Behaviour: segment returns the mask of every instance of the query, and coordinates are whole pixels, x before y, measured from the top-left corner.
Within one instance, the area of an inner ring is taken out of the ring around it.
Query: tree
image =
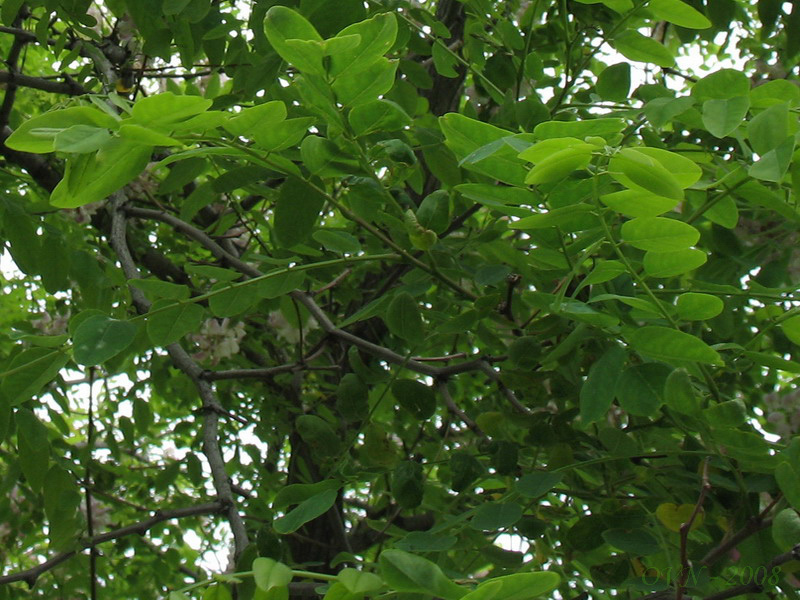
[[[800,511],[798,248],[800,7],[770,0],[391,1],[5,0],[0,9],[4,96],[0,109],[2,242],[18,270],[4,285],[0,403],[0,598],[278,598],[323,595],[329,600],[355,600],[379,594],[459,600],[632,597],[655,593],[664,598],[797,597]],[[676,55],[710,60],[740,55],[745,68],[678,69]],[[230,554],[229,564],[206,573],[211,558]]]

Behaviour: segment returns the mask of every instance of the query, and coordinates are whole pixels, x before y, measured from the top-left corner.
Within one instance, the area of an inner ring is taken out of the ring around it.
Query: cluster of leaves
[[[205,0],[5,1],[1,13],[6,92],[0,111],[1,238],[20,274],[6,282],[1,315],[0,461],[0,597],[121,597],[286,598],[303,579],[322,581],[327,600],[359,600],[366,595],[433,596],[454,600],[601,597],[676,588],[675,596],[797,595],[793,548],[800,540],[800,452],[795,379],[800,372],[799,133],[800,9],[784,15],[779,2],[650,0],[367,2],[361,0],[233,3]],[[750,59],[745,69],[721,68],[707,75],[675,72],[676,55],[726,56],[735,49]],[[194,540],[233,559],[227,572],[206,578]],[[768,574],[731,590],[730,566]],[[109,91],[133,75],[132,95]],[[616,64],[601,60],[612,47]]]

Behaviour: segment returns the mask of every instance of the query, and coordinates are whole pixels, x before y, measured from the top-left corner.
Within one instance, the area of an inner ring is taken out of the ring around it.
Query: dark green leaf
[[[118,320],[102,315],[93,315],[86,319],[78,326],[73,335],[73,357],[78,364],[89,366],[98,365],[115,356],[126,349],[133,341],[137,331],[136,325],[130,322]]]

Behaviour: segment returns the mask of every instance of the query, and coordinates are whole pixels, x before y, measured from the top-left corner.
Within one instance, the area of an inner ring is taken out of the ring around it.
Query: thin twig
[[[675,600],[682,600],[685,585],[689,575],[690,566],[688,556],[688,535],[690,530],[701,511],[703,503],[711,488],[708,475],[709,465],[709,459],[707,456],[703,461],[702,481],[700,494],[690,517],[686,522],[681,524],[679,532],[680,538],[680,572],[676,585]]]
[[[220,502],[213,502],[184,508],[155,511],[153,516],[147,519],[79,541],[83,549],[91,549],[102,543],[110,541],[134,534],[143,535],[154,526],[163,521],[207,514],[214,514],[220,512],[224,505]],[[24,580],[31,588],[40,575],[52,569],[76,554],[78,550],[74,550],[61,553],[29,569],[0,577],[0,585]]]

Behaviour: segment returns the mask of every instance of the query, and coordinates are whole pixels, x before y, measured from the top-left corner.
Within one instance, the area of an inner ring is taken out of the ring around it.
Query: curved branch
[[[203,418],[203,452],[208,460],[217,497],[224,505],[234,538],[234,560],[242,553],[249,542],[246,527],[237,507],[219,444],[219,415],[226,413],[217,401],[211,384],[204,379],[204,371],[177,342],[166,347],[175,366],[186,374],[194,383],[202,400]],[[110,240],[125,274],[128,279],[137,279],[141,276],[128,247],[126,236],[126,224],[124,204],[127,200],[123,193],[117,191],[112,197],[111,209],[112,213],[112,228]],[[142,313],[146,313],[150,306],[149,302],[141,291],[133,286],[129,286],[135,306]]]
[[[157,524],[167,520],[176,519],[206,514],[214,514],[221,511],[224,507],[223,502],[213,502],[204,504],[176,509],[154,511],[154,515],[147,519],[82,540],[80,544],[83,549],[90,549],[100,544],[133,534],[143,535],[151,528]],[[50,570],[75,555],[78,551],[74,550],[60,553],[32,568],[0,577],[0,585],[24,580],[31,588],[40,575]]]

